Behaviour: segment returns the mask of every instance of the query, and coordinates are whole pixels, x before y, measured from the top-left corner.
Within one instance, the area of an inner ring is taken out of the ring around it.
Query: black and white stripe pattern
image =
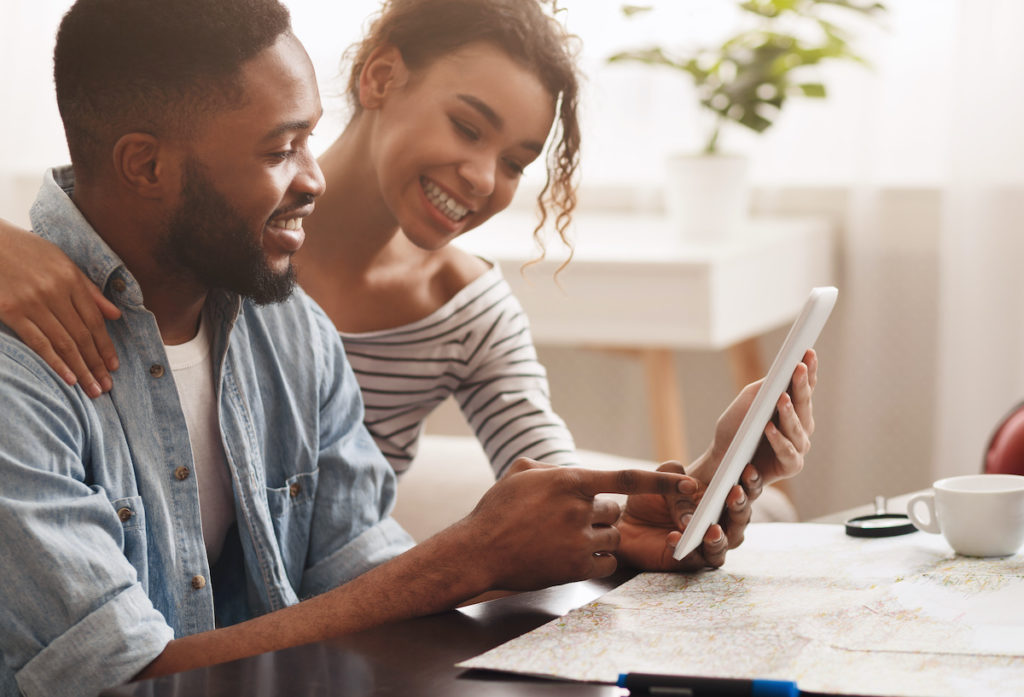
[[[452,393],[489,458],[497,477],[518,457],[524,456],[554,464],[576,464],[574,443],[564,423],[551,409],[546,372],[538,361],[525,313],[495,265],[429,317],[399,328],[358,334],[341,333],[347,355],[361,386],[366,412],[365,422],[379,447],[397,472],[404,472],[414,459],[425,418]]]

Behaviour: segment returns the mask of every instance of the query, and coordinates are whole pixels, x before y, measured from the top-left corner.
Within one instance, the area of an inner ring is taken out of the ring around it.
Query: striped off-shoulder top
[[[363,333],[341,333],[346,352],[360,385],[366,409],[365,422],[381,450],[398,474],[410,467],[427,416],[449,395],[453,395],[489,458],[497,477],[518,457],[524,456],[554,464],[576,464],[574,443],[567,427],[551,408],[546,371],[538,361],[527,318],[496,265],[492,268],[466,286],[441,308],[424,319],[397,328]]]

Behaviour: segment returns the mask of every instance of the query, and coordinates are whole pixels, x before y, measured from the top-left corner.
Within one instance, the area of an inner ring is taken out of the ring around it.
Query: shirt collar
[[[35,233],[57,245],[100,289],[107,291],[107,284],[119,278],[125,283],[124,290],[112,295],[127,304],[142,304],[141,290],[121,260],[91,226],[71,199],[74,188],[74,175],[71,166],[51,168],[45,173],[42,186],[30,211],[30,220]]]

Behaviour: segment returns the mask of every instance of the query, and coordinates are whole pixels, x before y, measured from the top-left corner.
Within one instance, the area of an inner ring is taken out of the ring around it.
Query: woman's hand
[[[813,415],[812,396],[817,380],[818,360],[814,350],[808,350],[793,373],[788,391],[781,396],[776,404],[776,414],[766,427],[751,462],[763,485],[794,476],[802,470],[805,456],[811,447],[811,439],[815,426]],[[718,419],[712,443],[708,449],[687,472],[703,482],[709,483],[754,399],[762,380],[746,386]],[[746,485],[747,475],[756,473],[747,472],[742,479]]]
[[[0,218],[0,247],[6,251],[0,256],[0,320],[13,329],[27,346],[37,353],[70,385],[79,382],[87,394],[96,398],[113,387],[109,372],[118,369],[118,360],[103,319],[117,319],[122,314],[57,246]]]

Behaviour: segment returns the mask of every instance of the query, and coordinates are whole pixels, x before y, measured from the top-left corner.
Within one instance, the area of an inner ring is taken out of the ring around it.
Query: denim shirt
[[[215,325],[213,347],[220,428],[233,486],[237,527],[213,571],[209,568],[200,525],[199,500],[186,424],[154,316],[144,306],[140,288],[124,265],[89,225],[70,199],[74,176],[68,168],[49,171],[31,213],[34,231],[59,245],[123,312],[122,319],[106,323],[121,360],[112,391],[94,400],[68,385],[0,323],[0,389],[3,418],[0,445],[0,695],[90,695],[130,679],[161,653],[169,640],[274,611],[330,589],[411,547],[412,539],[389,517],[395,494],[395,476],[365,429],[359,390],[334,327],[319,308],[299,290],[287,302],[260,307],[226,292],[212,292],[206,304]]]

